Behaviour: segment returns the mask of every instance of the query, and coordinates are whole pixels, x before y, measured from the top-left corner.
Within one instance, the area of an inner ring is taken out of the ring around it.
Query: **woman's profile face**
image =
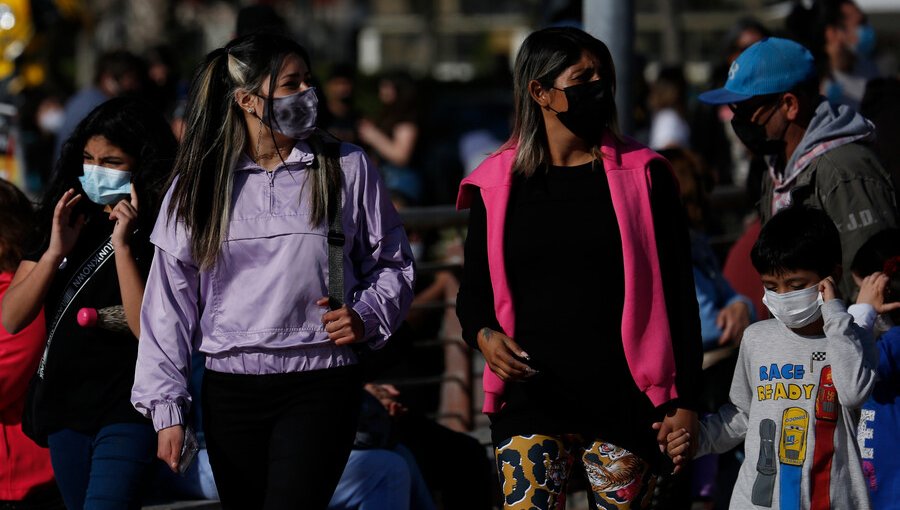
[[[275,81],[275,86],[272,97],[278,98],[292,95],[309,89],[310,72],[305,62],[299,55],[293,54],[288,54],[283,61],[281,68]],[[269,97],[270,77],[267,75],[263,80],[259,95],[263,97]]]
[[[108,169],[124,171],[130,171],[134,165],[134,158],[129,155],[102,135],[94,135],[87,141],[83,150],[83,164],[101,166]]]
[[[550,105],[554,110],[562,112],[568,110],[568,102],[562,89],[575,85],[581,84],[602,79],[600,61],[597,57],[584,49],[580,58],[577,62],[563,70],[554,80],[553,84],[553,88],[548,91],[551,95],[551,101]]]

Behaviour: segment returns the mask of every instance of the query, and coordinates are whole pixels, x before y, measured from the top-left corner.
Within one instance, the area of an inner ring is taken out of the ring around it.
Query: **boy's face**
[[[813,271],[809,270],[802,269],[798,270],[787,270],[777,274],[765,274],[761,275],[761,280],[765,288],[770,291],[781,294],[805,289],[818,284],[823,278]]]

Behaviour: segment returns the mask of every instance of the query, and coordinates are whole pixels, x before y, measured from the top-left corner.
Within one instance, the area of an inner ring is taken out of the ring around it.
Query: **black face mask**
[[[574,85],[561,89],[565,93],[568,104],[568,110],[563,112],[556,112],[561,123],[574,134],[588,143],[598,143],[603,132],[607,125],[611,110],[612,95],[606,83],[602,79]]]
[[[765,129],[767,124],[775,114],[775,110],[772,112],[763,124],[755,124],[748,118],[736,115],[732,118],[731,123],[736,135],[747,148],[753,153],[759,156],[776,155],[784,152],[785,142],[781,139],[769,139]]]

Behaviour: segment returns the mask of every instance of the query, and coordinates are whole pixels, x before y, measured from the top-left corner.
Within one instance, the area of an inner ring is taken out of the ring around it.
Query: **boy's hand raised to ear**
[[[822,293],[823,299],[826,303],[827,302],[834,299],[839,299],[840,297],[835,284],[833,277],[829,276],[821,281],[818,286],[818,290]]]

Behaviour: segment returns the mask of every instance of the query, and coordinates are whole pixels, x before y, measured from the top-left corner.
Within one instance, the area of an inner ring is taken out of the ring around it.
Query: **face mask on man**
[[[751,121],[751,117],[743,115],[736,115],[731,119],[731,124],[735,134],[747,148],[753,153],[759,156],[775,155],[783,152],[785,145],[784,139],[769,139],[766,130],[766,126],[775,114],[781,103],[780,101],[762,124],[757,124]]]
[[[264,99],[266,103],[262,121],[271,126],[273,130],[292,138],[299,140],[307,139],[316,127],[318,99],[314,87],[288,96],[272,98],[272,108],[270,112],[268,101]]]
[[[603,80],[596,80],[574,85],[559,90],[565,93],[568,104],[568,110],[561,112],[554,111],[562,124],[574,134],[588,143],[598,143],[603,131],[607,126],[611,109],[610,104],[612,100],[610,89]]]
[[[78,178],[88,199],[92,202],[99,205],[108,205],[115,204],[120,200],[130,198],[132,173],[128,171],[117,170],[95,165],[84,164],[83,169],[84,174]]]
[[[854,54],[865,57],[871,57],[875,50],[876,42],[875,32],[872,26],[867,24],[857,26],[857,41],[852,50]]]
[[[805,289],[781,294],[766,289],[762,300],[774,317],[788,327],[793,329],[805,327],[817,320],[821,315],[821,306],[824,302],[817,284]]]

